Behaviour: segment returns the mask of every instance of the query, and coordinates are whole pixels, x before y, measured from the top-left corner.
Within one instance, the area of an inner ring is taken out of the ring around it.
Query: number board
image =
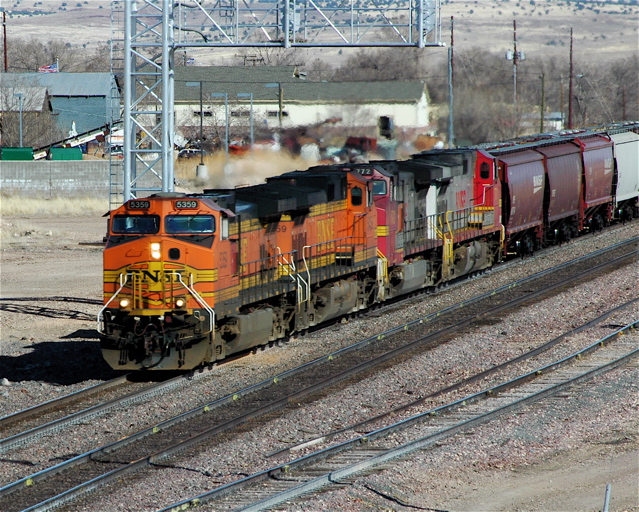
[[[128,202],[128,208],[133,209],[146,209],[150,208],[150,201],[142,200],[133,200]]]
[[[176,201],[175,205],[176,209],[194,209],[198,208],[198,201],[194,200],[178,200],[180,201]]]

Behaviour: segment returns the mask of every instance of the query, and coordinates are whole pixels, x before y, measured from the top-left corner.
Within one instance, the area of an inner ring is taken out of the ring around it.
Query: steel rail
[[[635,298],[604,313],[595,318],[556,337],[540,346],[503,363],[494,366],[471,377],[462,380],[452,385],[391,409],[375,416],[346,426],[334,431],[315,437],[268,454],[268,458],[302,449],[307,446],[324,442],[342,433],[360,428],[371,423],[417,406],[428,400],[447,394],[484,379],[512,365],[522,362],[540,354],[556,346],[567,337],[574,335],[596,325],[613,314],[639,302],[639,298]]]
[[[8,485],[0,490],[0,496],[10,493],[24,486],[29,486],[69,467],[91,460],[99,454],[111,453],[146,436],[156,433],[227,403],[235,401],[248,394],[281,382],[311,367],[334,360],[339,356],[380,340],[390,335],[408,330],[412,326],[440,317],[445,313],[465,307],[469,304],[514,288],[514,283],[496,289],[464,302],[368,338],[355,344],[285,372],[271,379],[266,380],[187,412],[116,442],[96,449]],[[61,504],[74,500],[79,496],[146,466],[156,464],[163,459],[181,452],[215,434],[233,427],[260,415],[265,414],[286,405],[294,398],[299,398],[302,392],[298,392],[239,417],[234,420],[176,444],[164,450],[142,458],[128,465],[106,473],[90,481],[80,485],[27,510],[51,510]],[[535,276],[545,275],[570,264],[575,265],[602,253],[636,242],[639,238],[618,244],[526,278],[516,282],[520,284],[528,282]],[[309,387],[309,394],[345,378],[374,364],[362,364],[356,367],[352,371],[337,375]],[[401,347],[390,355],[385,354],[373,362],[377,364],[413,348]],[[622,259],[635,255],[630,253],[622,257],[609,260],[600,266],[595,267],[590,271],[617,263]],[[443,332],[451,332],[458,328],[459,324],[433,333],[430,337],[440,336]],[[516,299],[521,301],[530,299],[533,294],[527,294],[524,298]],[[467,318],[460,323],[464,325],[471,322],[473,318]],[[512,302],[498,307],[503,308],[512,306]],[[566,280],[562,280],[557,286],[565,285]],[[546,294],[551,289],[545,287]],[[484,310],[480,316],[487,313]]]
[[[108,381],[99,383],[94,385],[74,392],[33,406],[13,413],[0,418],[0,430],[7,428],[7,425],[16,423],[34,415],[42,414],[47,411],[52,409],[57,408],[91,395],[124,384],[130,376],[129,374],[123,376],[117,377]]]
[[[9,437],[0,440],[0,454],[36,440],[44,436],[61,430],[83,421],[101,416],[118,407],[124,407],[153,397],[184,384],[188,380],[196,379],[200,375],[209,376],[209,374],[189,374],[176,377],[150,386],[145,388],[85,409]],[[126,378],[126,376],[105,383],[112,387],[118,379]],[[0,488],[0,497],[4,494],[8,486]],[[27,413],[32,409],[28,409],[17,414]],[[61,398],[66,400],[67,396]],[[86,388],[90,390],[94,388]]]
[[[534,382],[549,373],[560,369],[575,361],[584,364],[583,358],[621,338],[623,334],[632,333],[637,338],[636,330],[639,326],[639,320],[622,328],[575,353],[508,381],[455,401],[320,451],[257,473],[213,490],[162,508],[157,512],[174,512],[196,506],[200,508],[208,502],[217,499],[223,499],[231,493],[260,483],[260,489],[254,493],[259,497],[268,493],[267,486],[274,481],[275,492],[266,498],[260,498],[249,506],[242,505],[231,510],[246,512],[258,512],[336,483],[426,447],[471,427],[484,423],[501,415],[557,393],[569,387],[616,368],[639,356],[639,339],[635,340],[631,350],[619,358],[613,351],[612,357],[600,364],[590,365],[586,362],[584,370],[576,376],[569,375],[557,384],[557,374],[544,382]],[[382,439],[392,433],[406,430],[431,418],[436,418],[444,414],[464,409],[470,404],[496,397],[505,398],[506,403],[485,412],[471,413],[471,417],[455,420],[437,431],[392,448],[373,448],[372,441]],[[352,461],[360,457],[352,455],[337,467],[317,476],[311,465],[320,461],[327,466],[326,458],[359,449],[363,446],[361,460]],[[522,398],[505,396],[505,392],[533,381],[539,390],[534,389]],[[237,503],[246,502],[246,497],[237,497]],[[299,477],[292,474],[299,469]],[[289,488],[280,490],[288,482]],[[313,476],[304,477],[305,472]]]

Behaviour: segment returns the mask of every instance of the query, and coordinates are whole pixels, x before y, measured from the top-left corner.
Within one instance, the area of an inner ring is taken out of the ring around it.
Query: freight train
[[[639,123],[626,123],[587,130],[543,135],[471,147],[426,151],[406,160],[318,166],[269,178],[262,184],[243,188],[206,190],[197,194],[162,193],[128,201],[110,213],[104,256],[104,306],[98,317],[102,354],[112,369],[188,370],[223,359],[232,354],[275,342],[324,322],[366,309],[392,298],[431,287],[490,268],[511,255],[523,256],[543,247],[564,242],[612,223],[639,217]]]

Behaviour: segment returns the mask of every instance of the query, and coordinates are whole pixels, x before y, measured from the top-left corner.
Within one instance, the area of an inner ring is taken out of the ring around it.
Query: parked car
[[[180,150],[178,154],[178,158],[199,158],[200,156],[201,150],[197,148],[187,148]],[[206,150],[202,151],[203,156],[207,156],[209,154]]]

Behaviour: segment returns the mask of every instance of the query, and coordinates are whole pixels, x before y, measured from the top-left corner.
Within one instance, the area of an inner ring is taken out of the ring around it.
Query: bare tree
[[[59,62],[59,71],[70,72],[108,72],[110,68],[110,47],[106,44],[102,44],[93,52],[85,48],[76,46],[62,40],[50,40],[46,44],[33,37],[28,39],[12,38],[7,45],[8,55],[8,72],[37,72],[40,67],[53,64]]]
[[[297,48],[288,49],[273,47],[257,47],[253,48],[246,48],[239,51],[236,57],[244,66],[257,65],[274,66],[297,65],[303,65],[304,59],[301,49]]]
[[[62,132],[58,129],[52,116],[51,107],[46,89],[29,80],[12,81],[10,85],[0,74],[0,137],[2,146],[20,146],[20,124],[22,124],[22,144],[26,147],[42,147],[52,142],[63,138]]]
[[[334,74],[334,69],[332,65],[321,59],[315,58],[310,64],[305,67],[308,79],[314,81],[327,81],[331,80]]]
[[[77,69],[78,72],[84,71],[85,72],[109,72],[111,64],[110,60],[111,56],[111,50],[109,44],[100,44],[93,53],[86,52],[87,54],[82,63],[83,69]]]
[[[424,75],[424,51],[416,48],[393,48],[391,49],[361,49],[352,56],[348,58],[344,64],[335,70],[332,80],[337,81],[365,81],[374,80],[381,81],[422,79]]]

